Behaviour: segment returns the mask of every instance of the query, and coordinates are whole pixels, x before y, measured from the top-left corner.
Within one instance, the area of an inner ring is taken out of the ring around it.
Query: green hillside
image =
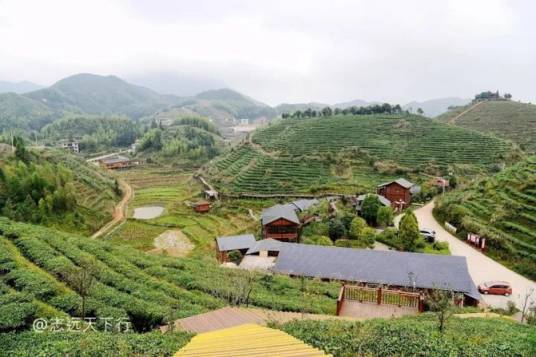
[[[260,118],[264,118],[271,119],[277,115],[276,111],[267,105],[230,89],[220,89],[216,90],[212,90],[201,93],[194,97],[189,98],[178,107],[184,112],[191,111],[210,118],[220,127],[231,126],[237,124],[237,119],[247,119],[254,120]]]
[[[0,95],[0,133],[5,130],[10,129],[19,129],[24,131],[39,130],[40,128],[54,120],[56,116],[53,110],[40,102],[15,93],[5,93]]]
[[[163,96],[146,88],[133,85],[126,82],[115,76],[101,76],[90,74],[77,74],[61,80],[50,87],[26,94],[29,98],[40,101],[55,109],[82,112],[93,114],[124,114],[136,118],[153,113],[162,108],[179,101],[178,97],[168,96]]]
[[[471,108],[472,104],[463,107],[459,107],[440,116],[436,119],[458,126],[496,135],[498,137],[511,140],[519,145],[522,149],[532,153],[536,152],[536,105],[511,101],[486,101],[479,104],[472,109],[460,116],[464,112]]]
[[[96,281],[87,298],[86,316],[101,318],[110,317],[115,318],[122,317],[129,318],[135,330],[141,332],[155,328],[169,320],[192,315],[225,306],[244,297],[235,287],[246,279],[252,279],[253,289],[249,298],[251,305],[291,311],[307,311],[321,313],[335,313],[335,302],[339,288],[337,284],[312,281],[308,284],[308,301],[301,301],[300,281],[283,276],[266,277],[241,270],[220,268],[214,258],[202,260],[149,255],[123,245],[60,232],[52,229],[10,221],[0,216],[0,297],[3,303],[0,307],[0,331],[29,328],[28,322],[37,317],[48,317],[81,316],[81,298],[76,287],[76,269],[84,268],[94,272]]]
[[[464,189],[451,192],[439,201],[435,211],[440,218],[448,221],[460,228],[460,238],[468,232],[478,233],[487,238],[488,252],[491,256],[530,278],[536,280],[536,213],[536,155],[531,157],[494,176],[483,179]]]
[[[272,193],[340,190],[347,192],[368,189],[386,178],[424,171],[432,173],[459,172],[486,170],[504,162],[508,162],[511,155],[515,154],[508,143],[482,134],[433,121],[419,116],[365,115],[361,116],[337,116],[322,118],[281,120],[253,133],[251,141],[234,148],[207,168],[204,173],[223,190],[238,192],[253,192]]]
[[[55,150],[31,151],[26,154],[26,159],[22,160],[18,159],[8,150],[0,153],[0,214],[16,220],[39,223],[64,230],[85,233],[94,232],[110,219],[118,194],[115,189],[116,185],[115,179],[106,172],[94,166],[89,164],[77,157],[64,152]]]
[[[204,118],[192,116],[177,119],[166,125],[157,126],[155,122],[152,123],[153,128],[147,131],[140,140],[136,148],[137,156],[144,159],[148,159],[152,162],[157,162],[167,166],[174,165],[199,167],[217,155],[223,150],[224,144],[223,139],[217,127],[213,124]]]

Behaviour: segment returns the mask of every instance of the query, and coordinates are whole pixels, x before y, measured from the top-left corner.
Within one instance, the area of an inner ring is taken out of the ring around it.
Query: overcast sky
[[[470,97],[483,89],[509,91],[518,99],[536,102],[536,1],[496,0],[432,1],[286,0],[191,0],[90,0],[0,0],[0,80],[28,80],[48,85],[66,76],[81,72],[112,74],[131,79],[159,73],[160,80],[165,80],[164,72],[179,78],[183,76],[214,86],[225,85],[268,103],[315,101],[332,103],[354,99],[379,100],[397,103],[448,96]]]

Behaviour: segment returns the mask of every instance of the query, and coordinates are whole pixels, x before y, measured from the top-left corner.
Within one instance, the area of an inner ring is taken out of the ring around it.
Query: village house
[[[263,210],[261,218],[263,236],[266,240],[267,238],[292,242],[297,242],[299,238],[300,221],[297,215],[296,216],[295,206],[289,204],[283,205],[279,204]]]
[[[108,169],[114,170],[119,169],[129,168],[133,166],[138,164],[138,161],[135,161],[131,160],[127,157],[120,155],[115,155],[110,157],[109,157],[99,160],[100,165]]]
[[[420,186],[414,184],[405,179],[401,178],[394,181],[388,182],[382,184],[377,186],[377,194],[382,196],[391,202],[392,207],[396,210],[401,210],[405,208],[409,207],[413,195],[420,192]]]
[[[229,262],[229,253],[235,251],[239,252],[243,257],[248,250],[256,244],[255,237],[251,234],[243,234],[245,235],[231,236],[216,237],[216,252],[218,261],[221,263]]]
[[[197,201],[199,202],[195,202],[192,206],[195,212],[201,213],[205,213],[209,211],[211,207],[211,206],[210,202],[204,201]]]
[[[360,213],[362,209],[362,205],[367,196],[372,195],[377,197],[380,203],[384,206],[389,207],[392,205],[390,200],[389,200],[385,197],[381,195],[373,194],[363,194],[356,197],[354,202],[355,208],[357,213]]]
[[[60,144],[63,149],[76,153],[78,153],[80,152],[79,143],[78,141],[64,141],[60,143]]]

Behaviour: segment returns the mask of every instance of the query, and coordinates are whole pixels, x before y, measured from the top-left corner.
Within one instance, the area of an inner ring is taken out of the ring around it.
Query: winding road
[[[524,295],[530,288],[534,289],[531,299],[536,305],[536,282],[530,280],[500,264],[454,236],[447,231],[437,222],[432,214],[432,210],[434,206],[433,201],[414,211],[419,223],[419,228],[427,228],[435,230],[437,241],[448,241],[452,255],[466,256],[469,272],[475,284],[478,285],[484,282],[494,280],[502,280],[512,283],[513,293],[510,297],[487,295],[483,295],[484,301],[489,305],[495,307],[506,307],[507,301],[513,301],[518,308],[522,308],[524,301]]]
[[[118,179],[118,182],[123,193],[123,196],[121,200],[114,208],[113,216],[111,221],[106,224],[91,236],[91,238],[97,238],[103,236],[107,233],[114,227],[118,224],[122,222],[126,219],[126,212],[128,203],[133,196],[133,190],[129,184],[123,179]]]

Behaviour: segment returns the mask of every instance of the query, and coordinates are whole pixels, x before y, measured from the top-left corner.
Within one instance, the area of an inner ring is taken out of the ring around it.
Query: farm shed
[[[318,204],[320,200],[314,199],[301,199],[293,201],[290,204],[295,207],[293,208],[297,211],[302,212]]]
[[[299,233],[300,221],[295,211],[294,206],[289,204],[285,205],[278,204],[262,211],[261,220],[263,235],[266,240],[268,238],[286,241],[297,241],[299,237]]]
[[[205,213],[209,211],[211,206],[210,202],[204,201],[199,201],[195,203],[194,202],[193,207],[195,212],[201,213]]]
[[[245,235],[230,236],[216,237],[216,245],[217,257],[220,262],[228,262],[228,253],[232,251],[239,251],[243,257],[251,247],[255,246],[256,242],[255,237],[251,234],[243,234]]]
[[[388,182],[378,185],[377,190],[377,194],[383,196],[388,199],[391,203],[393,208],[397,209],[401,209],[405,208],[409,206],[411,202],[412,196],[420,191],[420,186],[414,184],[403,178],[401,178],[394,181]]]
[[[206,190],[204,191],[205,197],[206,199],[212,201],[217,200],[219,197],[219,195],[217,191],[215,190]]]
[[[121,155],[117,155],[109,157],[100,160],[99,163],[104,167],[108,169],[119,169],[128,168],[132,166],[137,164],[139,162],[130,160],[129,158]]]
[[[278,273],[296,276],[302,276],[362,284],[370,284],[378,286],[385,286],[396,289],[410,289],[423,292],[433,289],[443,289],[463,294],[465,304],[470,305],[478,304],[480,296],[472,279],[469,274],[465,257],[391,251],[383,251],[299,244],[290,244],[280,243],[278,256],[272,270]]]
[[[357,212],[361,212],[362,204],[366,197],[370,195],[372,195],[377,196],[380,203],[384,206],[390,207],[392,202],[385,197],[381,195],[371,194],[362,194],[364,195],[359,195],[355,200],[355,207]]]

